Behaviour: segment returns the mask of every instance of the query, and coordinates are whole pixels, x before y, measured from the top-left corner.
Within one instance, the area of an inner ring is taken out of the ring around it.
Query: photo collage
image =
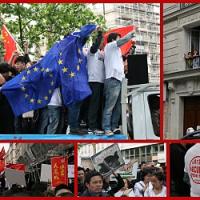
[[[0,3],[0,163],[0,200],[9,197],[54,197],[72,198],[89,197],[99,197],[103,198],[120,197],[134,198],[143,197],[163,197],[167,199],[200,197],[200,37],[200,3],[56,3],[13,3]]]

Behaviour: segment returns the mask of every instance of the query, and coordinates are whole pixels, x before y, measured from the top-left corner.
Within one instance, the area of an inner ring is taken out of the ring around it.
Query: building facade
[[[121,151],[123,159],[127,161],[134,160],[138,160],[139,164],[143,161],[148,162],[154,162],[165,163],[166,161],[166,145],[164,144],[150,144],[142,143],[138,144],[130,143],[122,144],[124,143],[118,143],[119,147]],[[104,143],[99,143],[97,144],[84,144],[79,146],[78,162],[80,162],[78,164],[87,168],[93,168],[93,167],[90,161],[90,157],[95,154],[101,151],[112,144]]]
[[[51,162],[51,157],[56,156],[63,156],[68,155],[68,161],[69,165],[74,163],[73,154],[74,156],[73,144],[50,144],[44,143],[46,144],[38,143],[11,143],[8,151],[6,155],[6,163],[22,163],[26,165],[26,171],[30,171],[35,170],[35,167],[40,168],[41,163],[46,164],[50,164]]]
[[[89,4],[89,6],[93,11],[94,13],[103,15],[106,21],[106,25],[109,29],[131,25],[137,26],[136,39],[136,54],[146,53],[148,56],[149,76],[150,82],[159,82],[160,68],[160,4],[156,3],[136,3],[132,4],[128,3],[121,4],[115,3],[108,3],[100,4]]]
[[[200,4],[185,3],[187,4],[169,3],[171,4],[164,4],[164,82],[164,112],[165,116],[164,131],[166,138],[173,138],[175,139],[183,137],[186,133],[187,128],[192,127],[196,130],[200,124],[200,68],[188,66],[188,61],[184,58],[189,52],[193,52],[196,48],[199,52],[200,48]]]

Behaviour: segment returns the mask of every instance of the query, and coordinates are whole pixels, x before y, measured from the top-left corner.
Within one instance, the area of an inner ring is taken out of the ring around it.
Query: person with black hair
[[[124,187],[125,184],[122,177],[121,178],[120,174],[116,174],[113,170],[112,173],[117,181],[117,183],[115,185],[111,186],[110,183],[110,177],[108,177],[104,178],[104,181],[103,188],[109,195],[110,196],[114,196],[116,192],[117,192]]]
[[[125,37],[121,38],[120,37],[122,36],[117,33],[111,33],[108,35],[107,42],[108,42],[104,50],[105,77],[104,87],[105,93],[105,105],[103,115],[103,126],[105,133],[105,135],[111,135],[115,134],[120,133],[120,131],[118,127],[119,125],[119,121],[121,113],[121,109],[120,105],[121,101],[121,83],[123,78],[125,77],[124,72],[124,66],[122,58],[122,55],[120,47],[124,44],[126,43],[134,37],[135,33],[136,32],[129,32]]]
[[[68,186],[64,184],[59,184],[61,185],[56,186],[55,191],[55,196],[56,196],[63,197],[61,196],[69,197],[73,197],[74,195],[71,191]]]
[[[164,181],[164,177],[165,179],[163,172],[159,171],[154,171],[156,172],[153,172],[151,177],[150,179],[152,186],[153,187],[149,187],[147,188],[149,189],[145,190],[144,195],[146,197],[166,197],[166,185],[165,187],[163,183]]]
[[[134,189],[129,186],[131,185],[129,180],[126,178],[127,179],[123,179],[124,183],[124,187],[121,188],[118,192],[113,195],[116,197],[135,197],[135,195],[133,190]]]
[[[85,179],[85,169],[81,167],[78,167],[78,193],[79,195],[83,193],[84,192],[86,188],[84,183]]]
[[[141,180],[139,182],[135,183],[134,188],[134,192],[136,197],[143,197],[145,192],[147,189],[147,188],[151,187],[150,179],[152,175],[152,170],[150,168],[146,168],[142,170],[141,173]]]
[[[6,134],[13,133],[14,131],[14,114],[10,105],[5,95],[2,94],[2,92],[0,92],[0,133],[2,134]],[[10,80],[11,78],[10,73],[12,73],[12,70],[8,63],[1,63],[0,66],[0,87],[6,82]]]
[[[85,179],[85,184],[87,188],[80,196],[89,196],[104,197],[109,196],[108,193],[104,192],[103,191],[103,177],[99,172],[95,171],[91,171],[87,173]]]

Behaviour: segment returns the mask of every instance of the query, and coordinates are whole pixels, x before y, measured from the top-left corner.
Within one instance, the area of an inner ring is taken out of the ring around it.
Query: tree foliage
[[[12,4],[0,4],[0,11],[10,32],[13,34],[22,48],[25,40],[29,41],[31,47],[35,46],[38,49],[41,45],[41,41],[45,38],[47,42],[49,48],[54,42],[58,40],[63,36],[67,34],[72,32],[83,25],[90,23],[94,23],[105,28],[105,24],[103,16],[98,16],[93,13],[85,4],[73,4],[75,3],[57,4],[59,3],[53,4],[54,3],[46,4],[43,3],[39,4],[22,4],[24,3]]]

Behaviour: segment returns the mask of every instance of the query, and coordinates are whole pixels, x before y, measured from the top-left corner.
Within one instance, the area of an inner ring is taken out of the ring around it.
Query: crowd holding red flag
[[[9,61],[11,57],[13,52],[17,50],[17,43],[12,35],[8,30],[6,26],[6,24],[5,26],[3,23],[1,32],[3,40],[3,41],[5,52],[4,60],[8,62]]]
[[[60,157],[55,157],[51,158],[52,174],[52,187],[55,187],[61,184],[66,184],[66,185],[68,184],[67,179],[68,181],[68,173],[67,168],[68,170],[67,165],[68,167],[67,161],[67,157],[59,156]]]

